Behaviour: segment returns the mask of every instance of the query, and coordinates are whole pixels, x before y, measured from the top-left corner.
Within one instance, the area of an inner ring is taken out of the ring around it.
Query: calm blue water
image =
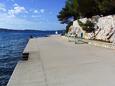
[[[9,31],[7,32],[0,32],[0,86],[6,86],[7,83],[17,63],[20,59],[24,48],[25,47],[30,36],[31,35],[35,37],[42,37],[52,34],[56,33],[52,31],[43,32],[33,31],[21,31],[23,32],[19,31],[21,32],[17,31],[19,32],[13,31],[14,32]]]

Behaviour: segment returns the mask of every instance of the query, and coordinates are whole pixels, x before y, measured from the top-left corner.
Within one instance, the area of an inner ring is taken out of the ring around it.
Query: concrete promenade
[[[58,37],[52,36],[54,37],[39,38],[35,38],[30,40],[24,52],[28,52],[30,53],[28,61],[22,61],[18,62],[18,63],[8,84],[7,86],[115,86],[115,51],[111,49],[101,48],[103,47],[97,47],[92,45],[84,44],[75,44],[71,42],[69,42],[65,39],[60,38],[62,37]]]

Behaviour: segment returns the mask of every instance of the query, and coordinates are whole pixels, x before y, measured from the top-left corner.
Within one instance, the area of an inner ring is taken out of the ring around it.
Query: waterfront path
[[[22,61],[18,62],[18,63],[8,84],[7,86],[115,86],[115,50],[98,47],[92,45],[84,44],[76,44],[76,46],[73,42],[69,42],[65,39],[61,39],[63,38],[59,37],[51,36],[53,37],[39,38],[35,38],[30,40],[24,52],[28,52],[30,53],[28,61]]]

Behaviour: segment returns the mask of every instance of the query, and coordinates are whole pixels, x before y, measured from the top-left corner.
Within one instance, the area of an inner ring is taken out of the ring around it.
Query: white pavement
[[[30,55],[29,57],[30,57],[28,61],[20,61],[17,65],[11,78],[7,86],[115,86],[115,51],[110,49],[107,49],[90,45],[86,44],[76,44],[76,45],[73,43],[63,39],[61,37],[57,37],[53,36],[55,37],[39,38],[31,39],[26,49],[25,48],[25,52],[29,51]]]

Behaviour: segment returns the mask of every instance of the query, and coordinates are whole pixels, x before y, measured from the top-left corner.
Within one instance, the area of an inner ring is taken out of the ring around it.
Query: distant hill
[[[0,28],[0,31],[18,31],[16,32],[20,31],[18,32],[23,31],[41,31],[39,30],[16,30],[3,28]]]
[[[21,30],[16,30],[3,28],[0,28],[0,32],[47,32],[45,31],[54,32],[56,31],[60,32],[64,32],[64,30],[27,30],[29,29]]]
[[[8,29],[0,28],[0,31],[10,31]]]

